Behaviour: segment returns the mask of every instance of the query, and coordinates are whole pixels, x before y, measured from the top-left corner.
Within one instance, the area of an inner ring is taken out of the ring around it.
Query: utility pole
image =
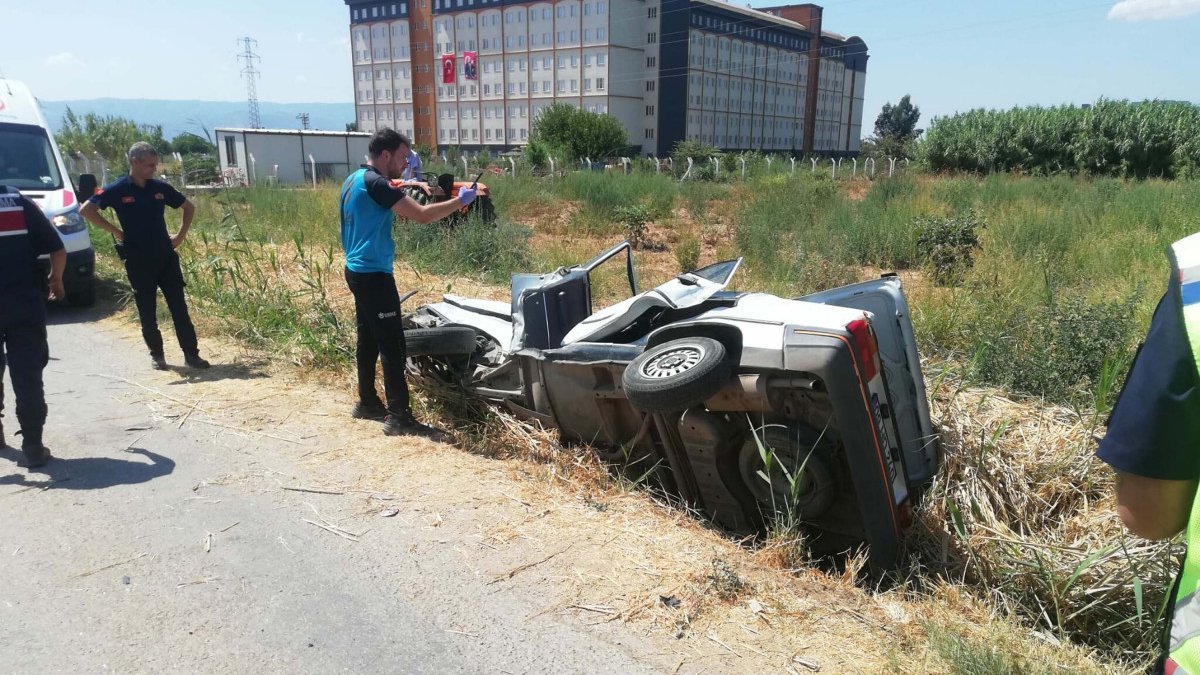
[[[302,112],[298,114],[297,113],[296,118],[300,120],[302,124],[302,129],[307,130],[309,129],[309,121],[310,117],[308,112]]]
[[[260,58],[253,50],[257,44],[256,40],[249,37],[243,37],[238,40],[244,47],[243,53],[239,54],[238,58],[244,61],[244,66],[241,72],[247,83],[247,95],[249,119],[249,127],[253,129],[262,128],[258,101],[256,90],[256,80],[261,76],[255,66],[256,61],[261,62]]]

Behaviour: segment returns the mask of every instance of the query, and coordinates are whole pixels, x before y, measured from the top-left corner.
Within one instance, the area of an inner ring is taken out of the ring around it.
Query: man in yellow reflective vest
[[[1156,309],[1145,342],[1140,349],[1109,421],[1108,432],[1096,454],[1117,471],[1117,506],[1120,517],[1132,533],[1150,539],[1168,539],[1186,529],[1187,552],[1171,597],[1172,602],[1163,642],[1163,652],[1153,672],[1169,675],[1200,675],[1200,567],[1200,504],[1196,499],[1197,480],[1200,476],[1200,453],[1193,448],[1200,438],[1200,379],[1196,365],[1200,363],[1200,233],[1171,245],[1172,273],[1168,289]]]

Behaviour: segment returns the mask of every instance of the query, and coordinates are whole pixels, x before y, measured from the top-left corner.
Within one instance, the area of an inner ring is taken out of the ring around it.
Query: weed
[[[722,557],[714,557],[711,562],[711,568],[706,577],[709,588],[715,591],[718,597],[724,601],[731,602],[736,600],[749,589],[748,583],[744,581],[730,562]]]
[[[699,238],[694,235],[685,235],[675,248],[675,258],[680,271],[683,272],[693,271],[699,266],[700,248],[700,243]]]

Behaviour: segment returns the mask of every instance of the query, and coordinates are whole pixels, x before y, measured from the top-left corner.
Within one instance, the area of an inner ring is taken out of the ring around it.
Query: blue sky
[[[1140,99],[1163,98],[1200,101],[1200,57],[1192,49],[1200,37],[1200,0],[830,0],[824,4],[827,30],[863,37],[870,49],[865,128],[868,132],[880,106],[909,92],[924,117],[978,107],[1091,102],[1099,97]],[[347,8],[338,0],[207,0],[200,2],[129,0],[110,2],[59,0],[48,5],[6,0],[0,49],[0,73],[27,81],[44,100],[104,97],[233,100],[244,99],[245,83],[239,76],[237,37],[248,35],[257,38],[263,76],[258,85],[261,100],[284,102],[352,102]],[[781,3],[753,1],[758,7]]]

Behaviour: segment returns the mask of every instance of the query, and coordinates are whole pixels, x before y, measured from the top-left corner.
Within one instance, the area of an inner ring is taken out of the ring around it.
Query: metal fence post
[[[886,159],[888,159],[889,165],[889,169],[888,178],[892,177],[894,174],[896,159],[895,157],[890,157]]]
[[[510,164],[512,175],[515,177],[517,173],[516,164],[514,158],[510,156],[508,160]]]
[[[832,179],[836,181],[837,173],[837,163],[834,158],[830,158],[832,173]]]
[[[791,165],[790,174],[788,175],[794,176],[796,159],[795,157],[791,157],[790,160]]]
[[[864,172],[867,173],[868,177],[873,178],[875,173],[875,158],[867,158],[864,162]]]
[[[684,174],[680,179],[680,182],[682,182],[690,176],[694,163],[692,158],[688,156],[687,161],[687,168]]]
[[[857,159],[852,157],[852,178],[857,178]]]
[[[739,156],[739,159],[741,167],[741,178],[744,180],[746,176],[746,161],[744,156]]]
[[[310,163],[312,174],[312,184],[315,189],[317,186],[317,176],[315,166],[315,160],[311,152],[308,157]]]
[[[810,159],[812,164],[812,173],[815,174],[817,166],[817,161],[819,160],[815,157],[811,157]]]
[[[622,165],[623,163],[624,174],[627,175],[629,174],[629,169],[630,159],[627,157],[621,157]]]

